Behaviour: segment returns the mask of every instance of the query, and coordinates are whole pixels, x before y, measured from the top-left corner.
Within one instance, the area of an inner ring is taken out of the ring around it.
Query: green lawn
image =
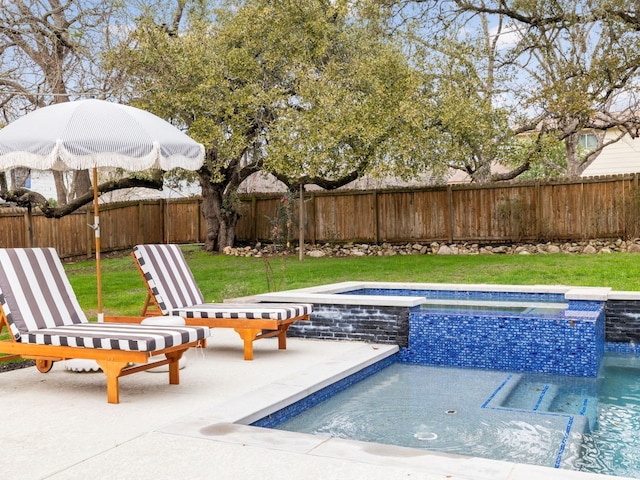
[[[622,253],[595,255],[500,255],[448,256],[426,255],[381,257],[327,258],[307,258],[300,262],[295,255],[286,258],[273,256],[269,260],[207,254],[197,246],[189,246],[183,250],[207,301],[215,301],[270,291],[297,288],[350,280],[373,281],[397,281],[455,283],[483,283],[528,285],[537,284],[559,284],[579,286],[603,286],[618,290],[640,290],[640,255]],[[130,257],[124,254],[102,259],[103,302],[105,314],[138,315],[147,293]],[[81,305],[90,316],[95,316],[97,305],[94,260],[66,264],[67,272]]]

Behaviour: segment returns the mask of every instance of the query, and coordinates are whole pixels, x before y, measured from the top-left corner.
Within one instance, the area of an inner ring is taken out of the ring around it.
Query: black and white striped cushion
[[[132,250],[142,270],[146,280],[163,314],[167,315],[172,310],[187,306],[204,303],[204,298],[178,245],[138,245]]]
[[[16,339],[27,332],[45,328],[86,323],[87,319],[80,307],[55,250],[51,248],[36,248],[34,249],[0,249],[0,303],[7,319],[12,333]]]
[[[106,323],[85,323],[75,325],[63,326],[32,331],[22,336],[21,343],[92,348],[111,350],[136,351],[151,352],[174,346],[201,340],[208,336],[208,329],[199,327],[166,327],[149,325]]]
[[[181,316],[187,318],[225,318],[234,319],[238,318],[249,319],[261,319],[284,320],[310,314],[312,310],[312,304],[279,304],[271,303],[261,304],[257,303],[249,304],[236,304],[210,303],[181,308],[171,311],[171,315]]]

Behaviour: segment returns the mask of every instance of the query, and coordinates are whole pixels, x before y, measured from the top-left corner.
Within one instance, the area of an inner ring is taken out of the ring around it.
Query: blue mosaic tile
[[[537,293],[531,292],[501,292],[479,291],[437,290],[411,289],[371,288],[364,288],[338,293],[344,295],[372,295],[395,296],[411,296],[424,297],[429,299],[468,300],[503,301],[544,302],[566,302],[564,294]]]
[[[640,354],[640,344],[623,342],[605,342],[605,351],[613,353],[627,353]]]
[[[330,306],[316,305],[310,322],[302,326],[299,332],[292,326],[291,333],[312,338],[344,338],[383,343],[394,343],[400,346],[400,361],[427,365],[454,366],[589,376],[596,376],[604,354],[605,332],[604,301],[566,300],[562,294],[449,290],[366,288],[343,293],[356,295],[420,296],[432,299],[477,300],[526,302],[568,303],[567,310],[537,308],[530,314],[523,310],[493,311],[485,308],[481,311],[468,306],[460,310],[422,305],[411,307],[397,307],[392,311],[382,311],[385,307],[367,307],[335,304]]]
[[[413,310],[410,315],[408,347],[401,348],[399,354],[400,361],[417,364],[480,368],[596,377],[604,354],[604,310],[602,302],[573,302],[570,309],[557,316],[533,316],[508,314],[447,311],[443,312]]]
[[[253,426],[269,428],[274,428],[285,421],[316,405],[355,384],[376,373],[397,361],[397,354],[394,354],[344,378],[313,393],[308,396],[281,409],[251,424]]]

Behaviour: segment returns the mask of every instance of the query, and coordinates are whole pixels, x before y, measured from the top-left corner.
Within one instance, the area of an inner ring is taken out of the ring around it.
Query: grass
[[[326,258],[307,258],[300,262],[296,256],[284,257],[272,257],[268,259],[235,257],[205,253],[197,245],[184,248],[186,258],[207,301],[216,301],[271,291],[298,288],[350,280],[361,281],[395,281],[453,283],[483,283],[529,285],[536,284],[610,287],[615,290],[640,290],[640,255],[620,253],[596,255],[490,255],[447,256],[425,255],[380,257]],[[106,315],[139,315],[146,296],[146,290],[129,255],[123,255],[102,259],[103,304]],[[90,260],[67,264],[65,268],[82,307],[90,316],[94,316],[97,309],[95,272],[95,262]]]

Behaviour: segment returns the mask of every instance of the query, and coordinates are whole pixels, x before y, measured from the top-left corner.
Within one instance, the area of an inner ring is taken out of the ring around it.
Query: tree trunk
[[[579,133],[572,133],[565,138],[564,141],[566,150],[567,170],[567,177],[570,179],[575,179],[579,177],[581,173],[578,144],[579,140]]]
[[[73,200],[79,197],[92,190],[92,185],[89,172],[88,170],[78,170],[73,172],[72,190],[70,193],[70,200]]]
[[[58,171],[54,170],[52,173],[53,175],[56,192],[57,199],[57,203],[59,206],[66,205],[68,201],[67,194],[68,196],[67,190],[64,179],[64,174],[62,171]]]
[[[488,183],[491,179],[491,166],[490,162],[484,161],[484,159],[479,159],[481,160],[475,163],[478,165],[475,171],[471,176],[472,182],[481,184]]]
[[[202,206],[206,229],[205,246],[205,251],[211,252],[216,251],[220,252],[227,246],[233,246],[235,239],[235,231],[239,217],[233,205],[225,205],[225,189],[223,184],[210,182],[210,174],[202,169],[199,173],[199,178],[202,190],[202,194],[203,202]]]
[[[220,227],[218,238],[218,251],[222,251],[227,246],[233,247],[235,241],[235,234],[239,215],[234,209],[232,212],[228,212],[223,209],[221,218]]]

